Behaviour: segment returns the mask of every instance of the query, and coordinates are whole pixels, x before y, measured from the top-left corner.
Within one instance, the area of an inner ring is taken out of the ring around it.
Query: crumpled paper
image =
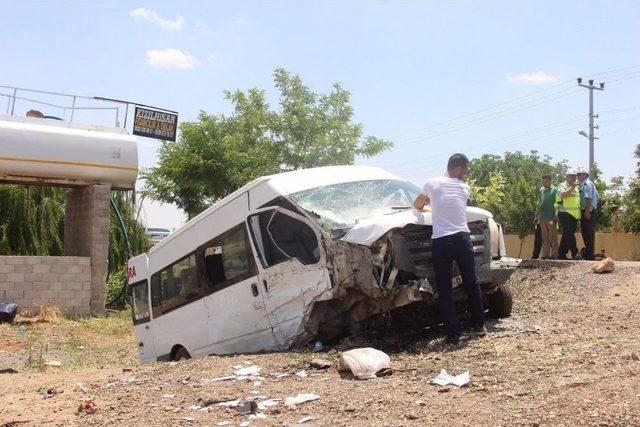
[[[452,384],[458,387],[461,387],[469,383],[470,379],[470,374],[468,370],[456,376],[451,375],[443,368],[438,375],[431,380],[432,383],[442,386]]]

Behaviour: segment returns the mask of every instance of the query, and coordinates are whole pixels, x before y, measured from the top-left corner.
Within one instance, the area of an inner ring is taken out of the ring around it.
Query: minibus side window
[[[132,300],[132,313],[134,326],[135,325],[150,321],[149,293],[148,284],[146,280],[130,285]]]
[[[152,275],[151,282],[151,298],[154,317],[185,304],[201,296],[199,285],[198,274],[195,255],[192,254]]]
[[[248,248],[247,233],[243,223],[222,236],[216,239],[204,248],[204,263],[210,291],[216,291],[251,277],[256,274],[255,267]]]
[[[308,265],[317,263],[320,259],[319,242],[313,229],[305,223],[288,215],[278,212],[265,212],[249,218],[249,223],[255,236],[256,246],[260,252],[261,259],[265,267],[269,267],[278,264],[291,258],[296,258],[303,264]]]

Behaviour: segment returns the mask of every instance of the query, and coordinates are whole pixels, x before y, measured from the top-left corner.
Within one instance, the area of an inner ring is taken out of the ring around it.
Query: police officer
[[[571,170],[566,172],[566,181],[558,186],[557,190],[558,216],[559,222],[562,228],[562,235],[558,251],[557,259],[567,259],[567,252],[571,252],[572,259],[580,259],[575,237],[578,221],[581,217],[580,208],[580,192],[576,172]]]

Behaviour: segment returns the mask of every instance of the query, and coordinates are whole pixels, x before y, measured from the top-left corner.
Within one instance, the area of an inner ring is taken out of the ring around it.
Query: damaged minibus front
[[[411,204],[420,191],[415,185],[378,168],[359,166],[341,166],[294,171],[258,179],[209,208],[151,249],[149,254],[131,259],[130,268],[144,263],[148,277],[130,277],[130,282],[138,287],[131,293],[134,321],[142,360],[169,359],[203,355],[285,349],[315,340],[330,340],[351,334],[379,319],[405,318],[418,327],[437,322],[434,275],[431,263],[431,213],[414,211]],[[497,317],[509,316],[511,308],[511,294],[504,284],[512,270],[501,258],[501,231],[490,213],[470,206],[466,211],[475,253],[477,273],[490,314]],[[457,269],[454,275],[455,296],[458,301],[464,300]],[[146,313],[136,313],[136,307],[147,307]],[[149,298],[147,302],[136,301],[136,297]]]

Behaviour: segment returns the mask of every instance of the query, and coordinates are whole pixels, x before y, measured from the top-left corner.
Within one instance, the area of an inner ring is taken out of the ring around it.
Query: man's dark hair
[[[551,175],[547,174],[546,174],[542,176],[542,179],[547,179],[551,180],[552,179]]]
[[[461,153],[455,153],[450,157],[448,161],[447,170],[451,170],[459,166],[467,166],[469,165],[469,161],[467,157],[463,154]]]

